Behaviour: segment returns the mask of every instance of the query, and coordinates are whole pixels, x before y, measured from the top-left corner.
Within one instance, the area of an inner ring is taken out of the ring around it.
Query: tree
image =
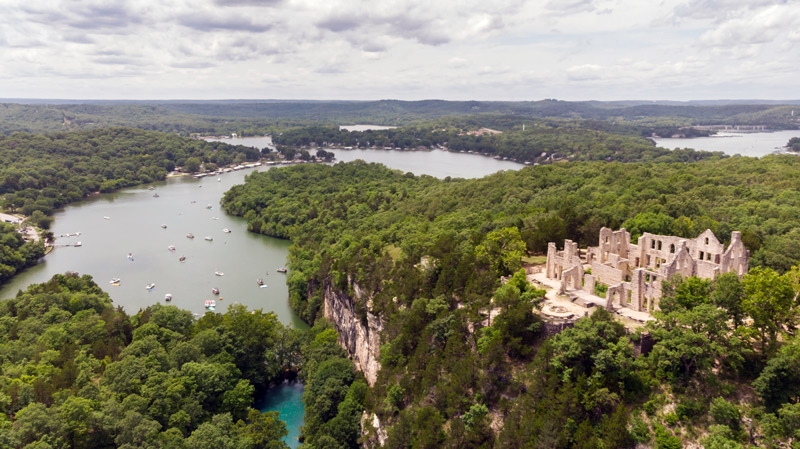
[[[753,384],[756,391],[770,410],[774,410],[786,403],[800,403],[800,338],[794,338],[779,350],[777,355],[769,359],[765,367]]]
[[[694,373],[703,373],[710,369],[718,359],[724,359],[729,366],[738,367],[743,361],[737,338],[730,335],[730,330],[726,325],[725,311],[710,304],[701,304],[689,310],[677,310],[663,316],[661,320],[648,323],[651,334],[656,342],[648,358],[657,376],[668,379],[688,381]]]
[[[775,352],[778,334],[784,330],[785,326],[793,324],[796,317],[794,299],[795,294],[790,278],[785,275],[780,275],[772,269],[757,267],[750,270],[742,279],[745,295],[744,310],[753,319],[753,327],[759,332],[761,343],[762,354],[767,357]]]
[[[726,310],[736,326],[741,325],[744,317],[744,303],[745,293],[744,288],[737,274],[732,272],[721,274],[715,281],[711,299],[714,304]]]
[[[202,162],[199,158],[195,157],[191,157],[186,160],[183,166],[183,170],[190,173],[196,173],[200,169]]]
[[[504,276],[512,274],[521,267],[521,260],[526,248],[525,244],[522,240],[519,231],[516,227],[508,227],[497,230],[488,233],[483,243],[476,248],[476,254],[487,261],[494,269],[498,276]]]

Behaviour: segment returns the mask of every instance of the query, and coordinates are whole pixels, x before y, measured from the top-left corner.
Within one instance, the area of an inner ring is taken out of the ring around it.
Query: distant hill
[[[39,100],[13,99],[0,104],[0,132],[7,134],[14,131],[47,132],[114,126],[129,126],[184,134],[197,133],[246,134],[267,132],[270,128],[314,124],[334,125],[364,123],[383,125],[408,125],[443,117],[490,114],[537,118],[587,119],[652,126],[680,126],[725,124],[738,125],[764,125],[775,129],[800,128],[800,100],[783,102],[748,100],[741,101],[725,100],[686,102],[603,102],[595,101],[573,102],[550,99],[535,101],[506,102],[500,101],[456,101],[434,100],[412,101],[388,100],[365,101],[261,100],[227,100],[205,101],[182,100],[164,101],[70,100]]]

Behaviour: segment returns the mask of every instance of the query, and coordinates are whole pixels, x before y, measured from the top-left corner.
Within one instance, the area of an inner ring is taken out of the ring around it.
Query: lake
[[[682,148],[692,148],[697,150],[714,151],[721,151],[729,155],[738,154],[744,156],[760,157],[779,151],[785,146],[792,137],[800,137],[800,130],[748,133],[741,133],[721,132],[713,136],[687,139],[659,138],[654,140],[658,146],[669,149]]]
[[[413,173],[417,175],[425,174],[443,179],[447,177],[460,178],[474,178],[481,177],[504,170],[517,170],[523,167],[523,164],[510,161],[497,160],[490,157],[474,154],[450,152],[442,150],[418,151],[410,151],[371,149],[356,149],[350,150],[325,148],[325,150],[335,154],[336,162],[348,162],[359,159],[369,162],[381,163],[390,168]],[[237,144],[262,148],[274,148],[271,138],[267,136],[226,139],[222,141],[232,144]]]
[[[345,125],[339,126],[339,130],[354,131],[358,131],[379,130],[396,129],[396,126],[383,126],[379,125],[359,124],[353,125]]]

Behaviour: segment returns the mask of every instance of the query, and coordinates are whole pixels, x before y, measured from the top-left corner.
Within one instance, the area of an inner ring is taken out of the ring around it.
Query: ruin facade
[[[617,231],[604,227],[600,231],[598,246],[581,251],[575,242],[566,239],[563,250],[559,251],[554,242],[548,243],[546,277],[560,281],[560,292],[565,293],[571,290],[582,290],[594,296],[596,284],[601,283],[607,287],[605,304],[608,309],[623,307],[650,313],[658,308],[662,282],[676,274],[686,277],[696,276],[707,279],[714,279],[721,274],[733,272],[740,276],[746,273],[749,267],[749,253],[741,239],[741,231],[732,231],[730,243],[726,249],[709,229],[693,239],[645,233],[632,245],[630,233],[623,228]]]

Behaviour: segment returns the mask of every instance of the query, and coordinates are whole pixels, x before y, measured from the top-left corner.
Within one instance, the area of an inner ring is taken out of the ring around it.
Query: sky
[[[546,99],[585,100],[800,99],[800,0],[767,1],[759,0],[325,0],[0,0],[0,98],[119,99],[276,99],[365,100],[388,99],[503,100],[514,101]]]

